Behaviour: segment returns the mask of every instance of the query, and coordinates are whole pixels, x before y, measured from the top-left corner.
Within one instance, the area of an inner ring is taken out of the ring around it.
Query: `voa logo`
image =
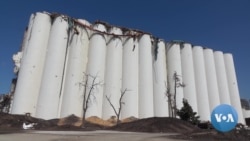
[[[236,110],[231,106],[226,104],[222,104],[218,106],[213,110],[213,111],[211,115],[211,120],[212,124],[216,130],[223,132],[227,132],[233,129],[234,129],[237,124],[238,120],[238,116]]]
[[[224,114],[216,114],[214,115],[215,117],[217,122],[223,122],[221,121],[226,122],[234,122],[234,119],[232,114],[222,115]]]

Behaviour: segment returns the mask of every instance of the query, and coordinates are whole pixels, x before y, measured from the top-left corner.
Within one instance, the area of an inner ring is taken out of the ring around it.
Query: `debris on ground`
[[[23,129],[27,130],[28,129],[34,129],[34,126],[38,124],[36,123],[25,123],[24,121],[23,125]]]
[[[74,115],[70,115],[67,117],[59,119],[44,120],[44,119],[35,118],[29,115],[13,115],[4,113],[0,113],[0,134],[5,132],[12,133],[21,132],[28,129],[37,130],[70,131],[81,131],[104,130],[112,130],[121,131],[138,132],[161,133],[177,133],[180,135],[171,136],[172,138],[189,140],[198,141],[250,141],[250,131],[245,125],[238,124],[236,128],[230,132],[224,133],[219,132],[212,128],[202,129],[188,122],[179,119],[166,117],[155,117],[142,119],[138,119],[134,117],[130,117],[125,119],[122,119],[120,124],[116,125],[116,118],[112,116],[109,120],[104,120],[98,117],[89,117],[82,125],[82,118],[78,117]]]

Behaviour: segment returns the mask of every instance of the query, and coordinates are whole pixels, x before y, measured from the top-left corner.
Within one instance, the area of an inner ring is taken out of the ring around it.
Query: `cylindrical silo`
[[[41,85],[40,92],[38,100],[37,107],[36,117],[47,119],[57,118],[58,114],[58,109],[59,101],[61,97],[62,86],[63,82],[62,81],[64,76],[65,62],[67,46],[68,40],[69,42],[68,35],[68,22],[65,16],[58,16],[53,23],[51,30],[47,53]]]
[[[139,102],[139,118],[145,118],[152,117],[154,116],[153,93],[153,85],[152,58],[152,45],[150,35],[145,34],[141,36],[141,37],[139,40]]]
[[[205,65],[203,52],[203,48],[199,46],[194,46],[193,49],[193,55],[194,67],[195,77],[196,91],[197,97],[198,111],[198,115],[200,115],[200,119],[206,121],[210,120],[210,111],[208,94],[206,76]]]
[[[176,83],[183,83],[182,78],[181,58],[180,45],[179,43],[178,43],[169,43],[167,50],[167,59],[168,77],[167,75],[168,79],[169,87],[171,95],[174,95],[176,89],[176,103],[177,109],[181,109],[182,106],[183,108],[183,104],[182,102],[184,97],[183,94],[183,87],[178,87],[176,84]],[[179,80],[179,82],[175,79],[175,74],[176,74]]]
[[[86,69],[88,60],[88,52],[89,42],[88,31],[86,28],[79,26],[74,27],[77,31],[72,30],[68,49],[69,48],[67,64],[65,81],[62,101],[61,108],[60,117],[65,117],[70,115],[73,114],[79,117],[82,117],[83,109],[83,100],[84,84],[84,74],[86,73]]]
[[[213,51],[212,49],[204,49],[204,57],[206,73],[207,86],[208,90],[209,104],[210,108],[210,112],[212,112],[214,108],[220,104],[219,90],[218,87],[216,72]]]
[[[153,80],[154,92],[153,97],[154,95],[154,116],[157,117],[168,117],[169,115],[167,99],[166,93],[167,89],[167,78],[166,55],[165,45],[164,41],[158,41],[154,47],[153,67],[153,75],[154,79]]]
[[[122,39],[118,36],[115,35],[121,35],[122,31],[118,28],[114,27],[113,26],[109,32],[111,34],[115,34],[114,36],[110,34],[110,38],[107,44],[106,61],[105,80],[104,90],[103,101],[103,109],[102,113],[103,119],[108,119],[112,116],[116,116],[115,112],[108,101],[106,97],[107,96],[110,100],[110,101],[118,113],[119,107],[119,101],[121,94],[122,71]]]
[[[14,95],[12,110],[11,109],[12,114],[18,114],[31,113],[31,116],[35,116],[37,100],[39,94],[40,84],[42,76],[43,69],[47,46],[50,32],[51,24],[51,18],[48,14],[42,13],[35,13],[37,14],[32,14],[30,20],[26,38],[23,44],[25,46],[22,54],[21,66],[18,75],[17,83]]]
[[[125,104],[122,108],[121,111],[121,119],[127,118],[132,116],[138,118],[138,71],[138,63],[139,65],[138,58],[138,42],[136,38],[133,38],[129,36],[125,38],[124,37],[123,46],[123,56],[122,61],[123,59],[122,66],[122,91],[123,91],[127,90],[122,100]]]
[[[244,124],[245,124],[245,121],[243,116],[241,104],[240,100],[240,96],[238,86],[236,74],[232,54],[226,53],[228,54],[224,54],[224,58],[226,70],[227,78],[228,82],[229,92],[230,96],[231,104],[236,110],[238,114],[238,122]]]
[[[101,33],[102,32],[106,32],[106,27],[101,24],[97,24],[92,27],[96,30],[101,31],[101,32],[94,31],[91,36],[90,38],[89,47],[88,58],[89,60],[87,66],[87,70],[86,77],[88,77],[87,85],[87,95],[91,90],[91,93],[90,100],[88,104],[88,108],[86,113],[86,117],[95,116],[102,118],[102,113],[103,93],[103,85],[105,84],[104,80],[106,57],[106,41],[105,34]],[[91,86],[94,86],[92,90]]]
[[[194,66],[193,61],[192,48],[191,44],[185,43],[181,49],[181,53],[182,73],[183,82],[185,85],[185,87],[183,89],[184,97],[188,102],[191,106],[193,110],[193,111],[198,112],[196,90],[195,81]]]
[[[227,75],[226,73],[224,60],[223,53],[220,51],[215,51],[214,54],[214,58],[216,70],[217,81],[219,90],[220,102],[220,104],[229,104],[229,105],[231,104],[230,99],[229,89],[228,86]]]
[[[29,25],[26,27],[23,38],[21,47],[20,51],[23,52],[24,52],[27,47],[28,41],[28,35],[29,37],[31,32],[30,31],[33,24],[34,23],[30,21],[33,21],[34,15],[32,14],[29,21]]]
[[[85,26],[91,26],[91,25],[87,20],[83,19],[77,19],[77,22],[82,25]]]

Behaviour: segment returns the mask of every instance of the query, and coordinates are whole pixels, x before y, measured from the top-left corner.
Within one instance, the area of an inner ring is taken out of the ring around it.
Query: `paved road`
[[[176,134],[158,133],[141,133],[127,132],[107,131],[83,131],[85,132],[77,131],[29,131],[31,132],[20,133],[0,134],[0,141],[182,141],[184,140],[171,139],[170,140],[169,135],[174,135]]]

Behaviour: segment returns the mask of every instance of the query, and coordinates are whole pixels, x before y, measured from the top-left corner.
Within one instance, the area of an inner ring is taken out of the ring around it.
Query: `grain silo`
[[[92,24],[85,20],[81,19],[75,19],[65,15],[38,12],[31,15],[30,21],[24,38],[22,50],[14,57],[16,64],[17,81],[11,113],[16,114],[20,114],[29,113],[33,116],[46,119],[65,117],[69,115],[74,114],[81,117],[83,113],[84,98],[84,93],[91,93],[86,117],[96,116],[104,119],[108,119],[116,114],[107,99],[108,98],[116,110],[119,110],[120,102],[122,103],[121,114],[121,119],[129,117],[144,118],[157,116],[162,117],[171,115],[170,109],[169,98],[176,97],[176,105],[179,110],[182,106],[182,102],[183,98],[187,99],[190,104],[193,108],[201,116],[201,120],[210,120],[210,114],[212,110],[216,105],[225,103],[230,104],[236,108],[240,118],[239,122],[244,123],[243,116],[247,112],[241,110],[237,80],[232,55],[199,46],[193,46],[192,44],[181,41],[165,41],[145,32],[137,30],[122,27],[114,26],[99,21]],[[120,100],[121,94],[125,92],[124,97]],[[177,84],[177,79],[179,83],[184,85]]]

